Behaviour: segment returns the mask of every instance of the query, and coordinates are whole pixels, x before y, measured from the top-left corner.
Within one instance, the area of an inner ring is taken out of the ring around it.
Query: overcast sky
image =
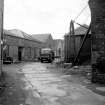
[[[69,28],[70,20],[75,18],[80,12],[88,3],[88,0],[3,0],[5,1],[4,6],[5,4],[4,13],[4,28],[7,29],[19,29],[29,34],[47,33],[51,33],[54,39],[55,38],[63,38],[64,34],[68,32],[69,30]],[[76,21],[82,24],[89,24],[90,20],[90,11],[88,7],[87,7],[85,11],[82,14]]]

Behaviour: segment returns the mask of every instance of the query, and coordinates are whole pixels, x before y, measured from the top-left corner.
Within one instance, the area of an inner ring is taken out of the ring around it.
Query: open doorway
[[[22,55],[23,47],[18,47],[18,60],[21,61],[22,61]]]

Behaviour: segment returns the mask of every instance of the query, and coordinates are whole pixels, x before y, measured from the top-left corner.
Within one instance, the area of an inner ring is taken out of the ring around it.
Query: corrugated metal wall
[[[78,53],[79,50],[83,40],[84,35],[65,35],[65,52],[64,50],[65,54],[65,62],[73,62]],[[83,47],[79,57],[79,59],[82,63],[84,60],[86,60],[90,59],[91,55],[91,41],[90,36],[89,36],[86,41]],[[85,59],[83,59],[84,57]]]
[[[73,49],[75,49],[74,45],[75,46],[74,39],[75,38],[70,36],[70,35],[65,35],[65,43],[64,47],[65,45],[64,50],[65,54],[64,55],[65,62],[67,62],[67,63],[72,61],[75,55],[75,50]]]

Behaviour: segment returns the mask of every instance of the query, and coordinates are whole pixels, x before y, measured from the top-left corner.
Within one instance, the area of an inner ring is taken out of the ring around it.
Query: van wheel
[[[94,75],[91,79],[91,80],[92,83],[96,83],[97,82],[96,77],[97,79],[96,75],[94,78]]]
[[[96,80],[92,78],[91,81],[92,83],[96,83]]]
[[[47,61],[50,63],[52,63],[52,60]]]
[[[43,60],[41,60],[41,63],[43,63]]]

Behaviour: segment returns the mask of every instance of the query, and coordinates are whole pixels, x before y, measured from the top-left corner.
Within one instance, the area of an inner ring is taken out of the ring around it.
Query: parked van
[[[54,51],[52,49],[48,48],[45,48],[41,49],[41,51],[40,58],[41,62],[47,61],[51,63],[54,59]]]

